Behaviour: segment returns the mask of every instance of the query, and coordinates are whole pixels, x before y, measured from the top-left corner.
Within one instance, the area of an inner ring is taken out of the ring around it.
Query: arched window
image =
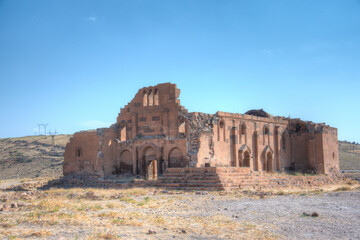
[[[120,131],[120,141],[126,141],[127,140],[126,137],[126,127],[123,127]]]
[[[186,130],[185,126],[185,122],[182,122],[179,126],[179,130],[178,128],[179,133],[179,137],[181,138],[185,138],[185,134]]]
[[[148,104],[148,96],[146,91],[144,91],[143,94],[143,106],[147,106]]]
[[[269,129],[266,125],[264,129],[264,134],[267,135],[269,135]]]
[[[221,129],[224,128],[225,123],[224,122],[222,119],[220,122],[220,127]]]
[[[268,140],[269,134],[269,130],[268,126],[264,126],[263,137],[263,144],[265,145],[269,143]]]
[[[241,134],[245,135],[246,133],[246,126],[244,122],[241,126]]]
[[[245,142],[245,143],[247,142],[246,135],[246,125],[247,124],[243,123],[239,125],[239,143]]]
[[[149,90],[149,94],[148,103],[149,106],[153,106],[154,98],[152,90]]]
[[[159,105],[159,94],[158,89],[155,89],[154,96],[154,104],[155,106]]]
[[[223,136],[223,141],[225,141],[225,124],[224,120],[221,120],[219,125],[220,127],[220,129],[219,134],[220,132],[219,137],[221,133]]]
[[[76,150],[76,156],[79,157],[82,155],[82,151],[81,147],[78,147]]]

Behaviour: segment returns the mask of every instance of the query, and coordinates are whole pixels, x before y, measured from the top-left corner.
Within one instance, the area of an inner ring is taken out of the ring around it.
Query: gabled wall
[[[178,112],[185,109],[180,106],[180,100],[178,99],[180,91],[175,84],[166,83],[150,87],[140,89],[131,102],[123,108],[121,110],[117,118],[118,136],[119,140],[122,141],[131,140],[137,137],[162,135],[171,138],[175,138],[179,137],[178,131],[181,123],[178,117]],[[121,133],[126,129],[126,135]],[[157,101],[154,100],[156,96]]]

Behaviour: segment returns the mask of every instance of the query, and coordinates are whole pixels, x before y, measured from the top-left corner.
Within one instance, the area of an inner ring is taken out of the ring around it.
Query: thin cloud
[[[281,49],[263,49],[259,51],[261,52],[259,53],[268,55],[275,54],[280,54],[284,51]]]
[[[260,52],[263,54],[272,54],[273,52],[273,50],[271,49],[262,49]]]
[[[79,123],[80,126],[84,128],[91,129],[99,128],[108,127],[112,124],[110,123],[109,123],[97,120],[87,120],[89,121],[84,121]]]
[[[89,17],[88,20],[91,21],[96,21],[98,19],[95,17]]]

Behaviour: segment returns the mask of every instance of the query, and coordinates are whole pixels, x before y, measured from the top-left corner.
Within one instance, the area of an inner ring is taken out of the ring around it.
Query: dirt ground
[[[0,191],[0,239],[360,239],[360,189],[358,184],[327,188],[320,188],[304,191],[282,191],[252,192],[248,191],[228,193],[222,192],[186,192],[139,188],[135,189],[114,190],[94,189],[60,189],[24,191]]]
[[[19,191],[5,191],[8,187],[25,183],[47,182],[51,178],[57,178],[62,176],[61,170],[65,145],[71,135],[56,136],[55,146],[49,137],[35,136],[13,139],[0,139],[0,239],[313,239],[360,239],[360,189],[357,183],[341,186],[335,186],[312,189],[289,189],[252,192],[248,191],[228,193],[222,192],[194,192],[168,191],[160,189],[143,188],[118,190],[92,189],[62,189]],[[342,141],[339,146],[341,169],[351,169],[344,175],[359,181],[359,146]]]

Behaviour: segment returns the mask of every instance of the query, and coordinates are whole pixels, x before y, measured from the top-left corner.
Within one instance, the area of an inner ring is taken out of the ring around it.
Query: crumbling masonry
[[[244,114],[221,112],[209,114],[195,112],[189,113],[180,103],[179,97],[180,91],[175,84],[166,83],[140,89],[131,102],[120,110],[116,123],[110,127],[76,133],[66,146],[63,169],[64,175],[95,175],[101,177],[122,174],[135,174],[141,176],[145,179],[156,179],[172,169],[200,169],[211,169],[222,168],[234,169],[235,172],[245,170],[250,173],[267,172],[286,170],[311,171],[324,174],[339,173],[339,165],[337,129],[321,124],[281,117],[272,116],[261,109],[248,111]]]

